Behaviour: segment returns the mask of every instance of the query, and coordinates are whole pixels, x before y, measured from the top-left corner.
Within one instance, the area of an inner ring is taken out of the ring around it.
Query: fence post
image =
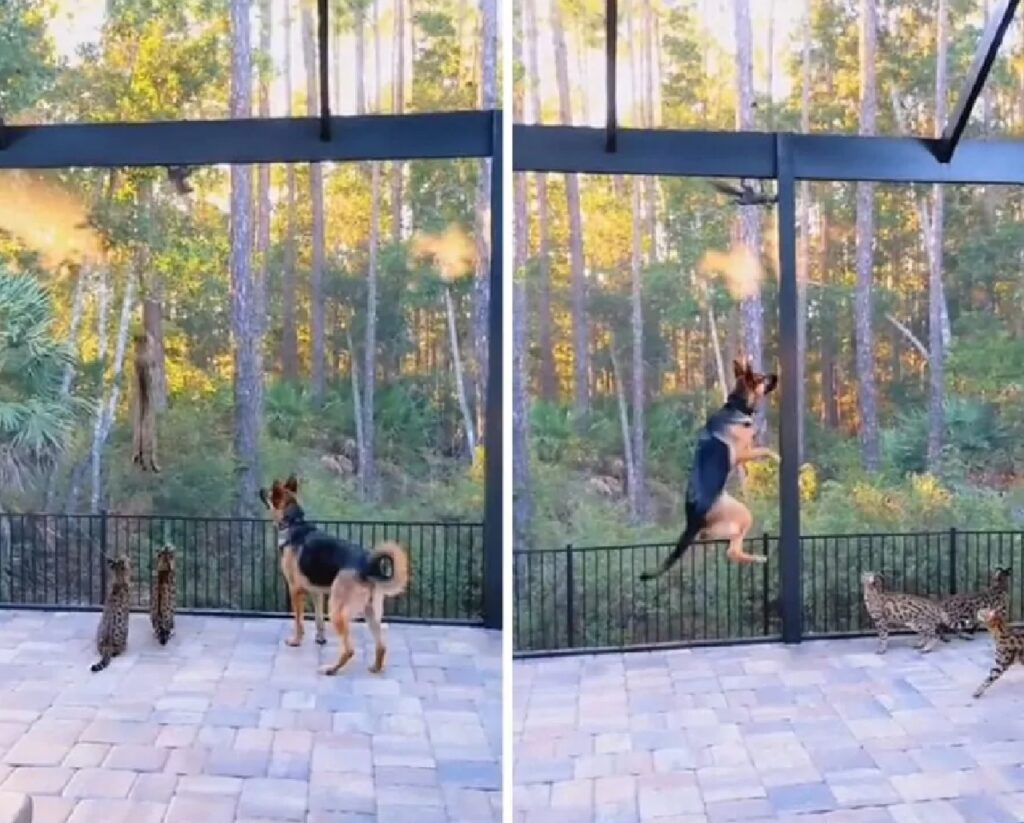
[[[957,592],[956,574],[957,560],[957,528],[951,527],[949,531],[949,593],[954,596]]]
[[[106,509],[101,509],[99,513],[100,515],[100,567],[101,571],[100,578],[100,594],[101,602],[105,602],[107,586],[107,556],[108,522],[107,513]]]
[[[770,632],[769,599],[769,587],[768,562],[761,565],[762,571],[762,601],[763,623],[763,636],[768,636]],[[769,532],[765,531],[762,536],[762,553],[767,557],[770,544]]]
[[[573,550],[572,544],[566,544],[566,604],[567,638],[568,648],[575,648],[574,609],[574,583]]]

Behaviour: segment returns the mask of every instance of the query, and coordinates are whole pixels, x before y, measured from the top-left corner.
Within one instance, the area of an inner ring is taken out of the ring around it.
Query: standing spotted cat
[[[130,563],[126,554],[113,557],[107,556],[106,561],[112,573],[112,580],[99,625],[96,638],[97,651],[101,656],[101,660],[91,666],[91,671],[96,672],[106,669],[111,659],[123,653],[126,647],[129,627],[131,588]]]
[[[989,588],[980,592],[952,595],[940,601],[950,620],[948,628],[964,639],[972,639],[971,635],[981,625],[978,615],[982,609],[992,609],[1005,615],[1009,614],[1009,585],[1011,574],[1011,568],[996,568],[992,574]]]
[[[977,618],[991,633],[994,643],[994,664],[990,673],[974,693],[973,697],[978,698],[1016,661],[1024,662],[1024,630],[1011,628],[1006,625],[1004,614],[993,608],[986,608],[979,611]]]
[[[882,574],[866,571],[861,578],[866,609],[877,630],[879,638],[878,655],[886,652],[890,628],[905,626],[920,635],[914,647],[925,653],[930,652],[937,642],[941,628],[950,625],[949,617],[938,602],[921,596],[895,592],[885,592]]]
[[[151,608],[150,612],[152,628],[159,643],[165,645],[174,632],[176,596],[176,584],[174,547],[168,543],[157,554],[156,576],[153,581],[151,596]]]

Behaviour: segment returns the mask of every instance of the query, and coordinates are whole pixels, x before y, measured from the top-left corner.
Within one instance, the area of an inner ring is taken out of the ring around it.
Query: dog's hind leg
[[[768,562],[764,555],[752,555],[745,551],[744,542],[754,520],[748,508],[726,492],[721,497],[708,515],[709,524],[705,531],[707,538],[713,540],[729,540],[729,545],[726,555],[730,561],[743,564],[760,563]]]
[[[329,676],[333,676],[345,666],[355,654],[351,641],[350,632],[350,621],[344,605],[336,605],[332,604],[330,608],[330,615],[332,624],[339,638],[342,648],[337,662],[333,666],[329,666],[322,669],[322,673]]]
[[[384,595],[374,592],[364,610],[364,617],[375,643],[375,660],[369,671],[376,674],[383,670],[386,653],[386,647],[384,643],[381,619],[383,612]]]
[[[317,592],[312,595],[314,604],[315,622],[316,627],[315,642],[319,645],[326,645],[325,628],[325,603],[326,595]]]
[[[290,592],[292,609],[294,620],[294,632],[293,637],[285,641],[287,645],[294,647],[301,645],[304,634],[303,619],[304,621],[304,597],[305,593],[301,589],[297,589]]]

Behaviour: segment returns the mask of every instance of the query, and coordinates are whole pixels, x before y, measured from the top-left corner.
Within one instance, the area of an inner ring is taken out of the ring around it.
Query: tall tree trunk
[[[632,381],[633,428],[632,435],[633,442],[634,480],[629,489],[630,510],[634,518],[639,521],[645,517],[647,508],[645,468],[645,427],[644,422],[645,392],[644,338],[643,327],[642,288],[642,247],[643,205],[641,193],[642,179],[634,178],[632,182],[632,234],[631,281]]]
[[[807,344],[807,283],[810,271],[810,185],[806,180],[800,183],[799,218],[800,229],[797,292],[798,309],[797,328],[797,369],[794,388],[797,399],[797,447],[798,461],[802,464],[804,460],[805,448]],[[802,23],[801,84],[801,133],[810,133],[811,59],[811,0],[805,0],[804,15]]]
[[[749,0],[734,0],[735,33],[737,46],[737,126],[740,131],[754,130],[753,50]],[[742,300],[741,309],[744,349],[746,356],[752,359],[755,369],[761,369],[763,358],[763,306],[759,286],[756,293]],[[761,251],[760,207],[752,206],[739,207],[739,242],[747,248],[756,259],[760,259]],[[757,416],[758,433],[764,430],[764,414],[761,410]]]
[[[872,301],[874,220],[873,183],[857,183],[856,195],[856,280],[854,312],[856,349],[856,367],[863,464],[869,471],[877,471],[880,465],[880,450],[874,365]],[[860,53],[860,135],[874,135],[876,130],[877,101],[875,60],[876,54],[877,13],[875,0],[861,0]]]
[[[475,430],[473,416],[471,412],[465,387],[465,382],[459,343],[455,309],[449,285],[444,286],[444,302],[450,340],[453,366],[459,406],[466,432],[467,453],[471,464],[474,458],[476,449]]]
[[[254,318],[257,324],[257,334],[262,344],[267,324],[267,302],[266,293],[269,274],[269,265],[271,222],[271,166],[263,163],[258,170],[258,191],[256,248],[259,264],[254,281]],[[268,59],[271,55],[272,35],[272,0],[260,0],[260,53]],[[271,69],[265,68],[260,74],[259,99],[259,118],[270,118],[270,99]]]
[[[491,186],[490,159],[480,160],[475,209],[476,272],[473,294],[473,337],[475,345],[477,385],[477,430],[485,437],[485,399],[488,374],[488,307],[490,296],[490,257],[489,238]],[[497,107],[496,68],[497,50],[497,5],[495,0],[480,0],[482,37],[481,58],[481,105],[483,109],[492,109]]]
[[[84,300],[86,289],[86,281],[90,279],[92,271],[85,267],[80,267],[75,272],[75,285],[73,295],[69,329],[66,344],[71,351],[77,354],[79,333],[84,312]],[[69,396],[75,374],[76,356],[68,361],[65,367],[61,385],[61,396],[65,398]]]
[[[374,161],[371,165],[371,216],[368,252],[366,321],[363,418],[364,442],[364,453],[360,455],[360,490],[364,499],[371,500],[376,498],[375,427],[376,337],[379,227],[380,221],[380,164]]]
[[[571,281],[571,308],[573,335],[573,360],[574,412],[579,424],[589,411],[589,340],[585,272],[584,265],[581,205],[578,174],[566,174],[566,194],[569,223],[569,234]],[[551,19],[561,124],[572,125],[572,115],[566,42],[559,3],[551,3]]]
[[[262,417],[262,360],[259,334],[260,328],[252,255],[253,234],[252,217],[253,199],[251,166],[232,165],[230,172],[230,230],[231,316],[234,392],[234,433],[233,440],[236,480],[235,512],[240,516],[255,515],[260,478],[260,425]],[[232,119],[252,117],[252,59],[249,0],[231,0],[232,66],[230,108]]]
[[[282,277],[282,320],[281,365],[284,378],[293,382],[299,379],[299,358],[296,307],[296,295],[297,279],[296,275],[297,255],[296,243],[297,221],[297,198],[295,164],[290,163],[286,165],[287,209],[287,221],[284,269]],[[283,0],[285,8],[284,25],[284,62],[285,116],[291,116],[293,104],[292,53],[292,23],[291,0]]]
[[[153,340],[153,404],[158,413],[167,408],[166,356],[162,317],[164,287],[163,276],[151,266],[150,250],[154,244],[156,231],[154,221],[158,218],[153,206],[153,180],[144,177],[139,181],[137,193],[137,212],[142,218],[144,226],[144,236],[136,252],[136,270],[143,289],[142,302],[142,315],[143,327]]]
[[[99,513],[102,497],[102,462],[103,450],[109,436],[117,410],[120,396],[120,380],[123,369],[124,358],[134,303],[134,278],[128,277],[126,281],[119,321],[109,396],[98,404],[92,447],[90,452],[91,484],[90,513]],[[104,330],[104,339],[106,323],[105,318],[102,323]]]
[[[365,434],[363,428],[364,417],[359,385],[358,366],[358,358],[357,353],[350,330],[346,329],[346,334],[350,364],[350,373],[354,412],[354,420],[356,433],[357,455],[357,461],[361,461],[365,455]],[[357,464],[357,475],[361,489],[364,475],[361,466]]]
[[[556,398],[558,389],[554,356],[554,342],[551,300],[551,241],[547,176],[543,172],[534,175],[536,183],[536,201],[539,248],[536,260],[537,280],[536,302],[540,395],[544,400],[553,402]],[[530,108],[530,122],[539,123],[541,118],[539,43],[536,15],[536,0],[523,0],[526,31],[527,70]],[[528,233],[528,228],[524,223],[522,231]]]
[[[821,322],[821,328],[822,420],[830,430],[838,429],[839,421],[836,361],[836,331],[835,322]],[[823,279],[823,285],[827,286],[831,269],[830,212],[826,202],[823,209],[821,239],[821,275]],[[827,287],[822,291],[822,317],[836,318],[837,313],[834,301]]]
[[[526,316],[528,304],[525,276],[529,253],[529,228],[527,204],[526,175],[521,173],[513,175],[514,243],[512,357],[512,382],[513,540],[514,548],[521,550],[529,548],[533,513],[529,448],[529,401],[528,392],[529,366],[527,358],[528,341]],[[513,121],[523,121],[524,106],[523,93],[517,89],[513,91]],[[513,34],[514,61],[523,65],[523,35],[517,27]]]
[[[371,201],[370,232],[368,243],[366,327],[364,348],[363,439],[364,451],[359,456],[359,485],[361,497],[365,500],[374,500],[377,494],[375,439],[376,338],[379,234],[380,228],[380,163],[370,162]],[[374,35],[374,61],[379,79],[379,51],[377,17],[377,0],[373,0],[371,25]],[[357,37],[361,42],[357,45],[357,57],[361,61],[365,60],[365,34],[362,14],[358,18]],[[357,86],[357,105],[365,107],[367,103],[363,79]],[[375,88],[374,93],[374,104],[379,107],[380,88]],[[360,74],[365,79],[364,63],[359,62]]]
[[[323,174],[321,163],[312,163],[310,167],[310,198],[312,209],[312,266],[310,274],[310,313],[312,398],[315,404],[320,405],[324,399],[326,376],[325,325],[325,297],[323,287],[324,253],[324,219]],[[307,116],[314,117],[318,115],[318,73],[312,11],[309,3],[303,3],[301,17],[306,85],[306,102]]]
[[[609,347],[609,352],[613,370],[613,376],[618,404],[621,431],[623,440],[623,452],[626,470],[626,482],[630,503],[632,510],[633,495],[632,491],[636,484],[636,475],[626,397],[625,388],[622,376],[622,371],[616,349],[617,343],[613,332]]]
[[[393,41],[395,49],[393,91],[393,109],[395,113],[403,113],[405,102],[405,0],[395,0],[394,36]],[[403,237],[402,216],[402,197],[403,163],[394,161],[391,165],[391,208],[392,212],[391,239],[394,244],[399,243]]]
[[[931,247],[929,274],[929,424],[927,448],[927,460],[930,471],[937,472],[941,458],[944,423],[944,355],[942,313],[944,298],[942,288],[944,201],[944,189],[940,183],[933,186],[933,205]],[[937,49],[935,107],[935,124],[936,136],[940,136],[946,121],[947,101],[948,0],[939,0],[937,14]]]

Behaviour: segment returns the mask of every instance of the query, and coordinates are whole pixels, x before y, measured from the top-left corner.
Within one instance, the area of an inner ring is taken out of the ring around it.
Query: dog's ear
[[[293,473],[285,480],[284,484],[284,488],[294,494],[296,494],[298,490],[298,480],[295,474]]]
[[[765,385],[764,394],[767,395],[777,388],[778,382],[778,377],[775,373],[766,375],[765,380]]]
[[[259,498],[267,509],[271,509],[271,505],[267,490],[261,487],[258,491]]]
[[[751,357],[748,357],[746,361],[745,367],[744,378],[751,384],[755,384],[756,376],[753,366],[753,361]]]
[[[733,363],[734,375],[735,379],[739,380],[744,378],[746,374],[746,365],[739,359],[734,359]]]

